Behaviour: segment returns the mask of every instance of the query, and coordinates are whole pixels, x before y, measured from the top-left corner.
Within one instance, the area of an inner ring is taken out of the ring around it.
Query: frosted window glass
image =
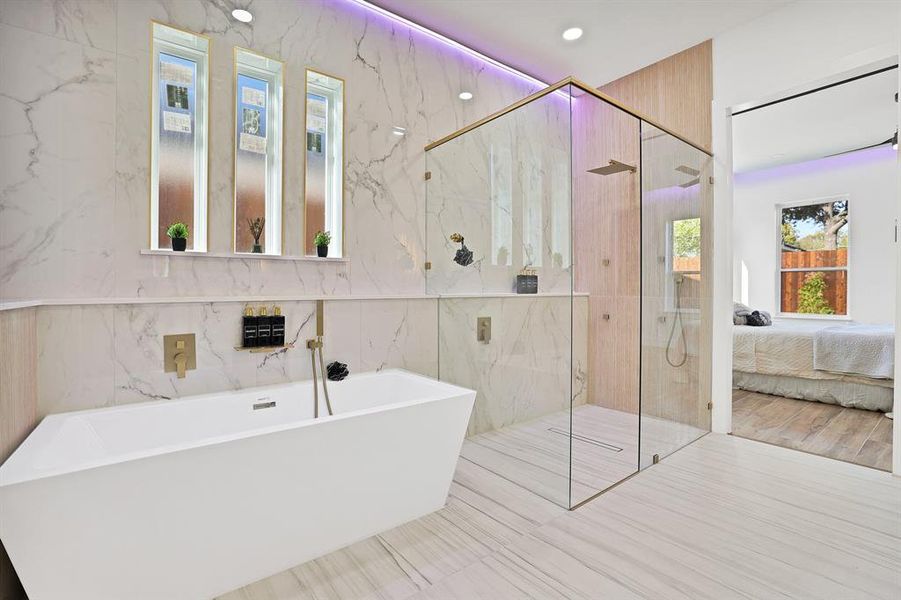
[[[153,99],[151,153],[151,222],[150,247],[154,249],[170,249],[172,244],[166,233],[170,225],[179,221],[188,226],[187,250],[206,251],[207,155],[207,53],[208,41],[205,37],[153,23]]]
[[[304,252],[308,255],[315,255],[317,251],[312,241],[318,231],[328,231],[331,235],[328,257],[341,257],[343,252],[343,116],[344,82],[340,79],[309,70],[307,74],[305,104],[305,138]]]

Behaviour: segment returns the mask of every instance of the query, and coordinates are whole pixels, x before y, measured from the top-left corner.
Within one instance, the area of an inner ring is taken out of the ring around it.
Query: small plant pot
[[[328,245],[320,245],[316,247],[317,249],[317,256],[322,258],[326,258],[328,255]]]
[[[186,250],[187,242],[187,238],[171,238],[172,250],[182,252]]]
[[[252,247],[252,253],[262,253],[263,251],[261,246],[259,243],[255,243]]]

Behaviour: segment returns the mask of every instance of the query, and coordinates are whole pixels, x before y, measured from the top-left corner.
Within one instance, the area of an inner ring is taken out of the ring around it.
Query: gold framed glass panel
[[[235,109],[234,116],[234,191],[233,249],[235,253],[255,253],[278,255],[282,254],[283,147],[284,65],[282,61],[236,47],[234,58]]]
[[[149,249],[166,250],[173,248],[167,231],[172,224],[181,223],[187,227],[186,250],[205,253],[207,246],[208,179],[209,58],[210,42],[208,37],[153,21],[151,25],[152,56],[151,61],[150,212]]]

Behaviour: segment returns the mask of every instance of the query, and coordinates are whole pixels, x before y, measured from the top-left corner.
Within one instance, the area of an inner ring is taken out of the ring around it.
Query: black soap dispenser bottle
[[[271,328],[271,319],[268,315],[267,307],[263,306],[259,308],[258,323],[258,330],[257,345],[264,347],[272,345]]]
[[[258,325],[258,317],[254,316],[253,308],[246,305],[242,322],[243,327],[242,336],[242,346],[246,348],[254,347],[257,345]]]
[[[281,314],[281,309],[278,305],[273,308],[273,316],[270,317],[271,327],[271,344],[274,346],[284,346],[285,342],[285,316]]]

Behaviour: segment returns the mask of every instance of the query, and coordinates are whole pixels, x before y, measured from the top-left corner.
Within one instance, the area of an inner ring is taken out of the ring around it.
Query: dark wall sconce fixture
[[[455,233],[450,236],[451,241],[461,244],[461,248],[456,251],[453,261],[464,267],[470,265],[473,261],[473,252],[467,248],[464,242],[464,238],[460,233]]]

